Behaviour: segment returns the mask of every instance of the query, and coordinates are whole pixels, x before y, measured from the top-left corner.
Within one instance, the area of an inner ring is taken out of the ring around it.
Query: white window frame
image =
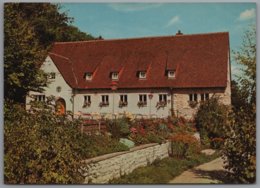
[[[146,71],[140,71],[139,74],[139,78],[142,79],[146,79],[147,75]]]
[[[37,95],[34,95],[34,101],[43,102],[45,102],[46,98],[45,95],[41,94]]]
[[[101,95],[101,102],[105,104],[109,104],[109,95]]]
[[[91,104],[91,95],[84,95],[84,104]]]
[[[196,101],[197,103],[198,99],[198,94],[196,93],[191,93],[193,94],[189,94],[189,101],[191,102],[192,101]]]
[[[112,72],[111,76],[112,80],[118,80],[119,78],[119,73],[117,72]]]
[[[120,101],[125,102],[127,103],[128,101],[128,96],[126,95],[120,95]]]
[[[88,81],[92,80],[93,74],[91,73],[85,73],[85,79]]]
[[[169,70],[168,73],[168,78],[175,78],[175,71],[173,70]]]
[[[143,102],[143,103],[147,104],[147,94],[139,94],[139,102]]]
[[[204,93],[200,94],[201,98],[200,97],[201,101],[203,101],[209,100],[209,93]]]
[[[159,102],[167,102],[167,94],[159,94]]]

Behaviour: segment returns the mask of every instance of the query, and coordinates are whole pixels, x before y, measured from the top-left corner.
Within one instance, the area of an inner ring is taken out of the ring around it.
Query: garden
[[[56,115],[51,104],[38,102],[33,103],[30,110],[25,110],[22,105],[13,103],[6,101],[4,109],[5,122],[4,133],[4,145],[5,183],[11,184],[20,183],[24,184],[37,183],[78,183],[82,182],[77,170],[82,160],[110,153],[122,151],[126,151],[135,146],[151,143],[163,143],[170,140],[180,147],[180,152],[175,156],[185,155],[189,155],[189,149],[185,146],[189,143],[198,146],[190,148],[199,150],[199,143],[197,139],[193,136],[196,132],[196,128],[194,123],[181,117],[177,118],[155,119],[144,119],[140,118],[136,119],[128,113],[120,118],[110,119],[103,119],[102,121],[104,128],[100,130],[100,125],[95,125],[96,129],[81,129],[93,126],[93,124],[88,124],[89,120],[82,118],[73,119],[70,113],[63,115]]]

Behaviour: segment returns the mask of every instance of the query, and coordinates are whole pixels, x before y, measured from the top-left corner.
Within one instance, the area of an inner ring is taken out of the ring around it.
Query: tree
[[[243,74],[239,79],[239,83],[232,86],[232,103],[234,112],[233,116],[235,116],[231,122],[231,131],[227,131],[227,137],[223,151],[223,153],[226,158],[226,163],[225,168],[231,171],[234,178],[238,183],[254,183],[256,179],[256,30],[254,25],[250,30],[246,31],[245,34],[241,49],[234,52],[234,59],[240,64],[244,65]]]
[[[95,39],[94,37],[81,31],[77,28],[71,25],[73,18],[68,17],[66,13],[60,13],[60,6],[56,4],[44,3],[6,3],[4,6],[4,70],[4,95],[5,99],[10,99],[19,102],[24,102],[26,94],[29,90],[42,91],[42,87],[46,85],[46,76],[39,68],[52,44],[55,41],[64,41],[87,40]]]
[[[244,66],[242,70],[243,74],[242,76],[239,76],[240,90],[243,95],[242,97],[243,97],[248,105],[247,106],[249,109],[246,110],[255,110],[256,102],[256,26],[252,25],[250,30],[247,30],[244,35],[243,39],[243,43],[241,47],[238,51],[234,51],[234,58],[236,62]],[[233,103],[233,105],[238,105],[235,103]],[[245,108],[245,106],[242,107]]]

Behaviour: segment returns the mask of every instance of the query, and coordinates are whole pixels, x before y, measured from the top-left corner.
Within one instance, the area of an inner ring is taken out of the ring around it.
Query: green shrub
[[[130,134],[130,126],[129,122],[127,118],[118,118],[120,119],[111,120],[107,120],[107,124],[110,132],[111,132],[113,138],[114,138],[118,139],[124,137],[122,138],[127,138]]]
[[[161,144],[162,143],[164,139],[154,133],[150,132],[152,133],[148,133],[146,137],[149,142],[152,143],[157,143]]]
[[[233,172],[232,174],[237,183],[255,183],[256,179],[256,132],[255,111],[249,114],[242,110],[235,114],[235,119],[232,123],[230,132],[228,130],[228,135],[223,148],[223,153],[226,157],[226,161],[225,168]]]
[[[83,178],[78,171],[81,160],[110,152],[126,150],[127,148],[122,144],[117,141],[105,136],[89,136],[80,133],[79,128],[81,122],[77,120],[72,121],[66,116],[56,116],[48,105],[44,104],[37,104],[36,108],[32,108],[31,113],[25,111],[21,105],[6,103],[4,107],[4,118],[5,122],[4,129],[4,181],[8,184],[54,184],[59,183],[63,184],[82,183]]]
[[[201,137],[201,141],[203,145],[210,145],[210,139],[217,138],[225,138],[225,134],[226,132],[225,130],[228,125],[228,115],[229,111],[230,111],[228,107],[224,105],[219,103],[217,98],[214,97],[206,101],[202,102],[199,108],[195,117],[196,126],[200,133]]]

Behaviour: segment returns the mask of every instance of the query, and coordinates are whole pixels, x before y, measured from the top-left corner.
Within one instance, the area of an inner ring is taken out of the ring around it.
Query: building
[[[45,100],[47,96],[52,95],[56,97],[56,102],[61,112],[72,111],[74,114],[78,112],[86,113],[117,114],[128,112],[135,114],[141,114],[147,117],[155,116],[160,117],[166,117],[174,114],[188,118],[192,118],[198,106],[200,101],[206,100],[214,95],[219,96],[222,103],[229,105],[231,103],[229,41],[229,34],[226,32],[186,35],[179,32],[175,35],[171,36],[151,37],[128,39],[101,40],[74,42],[56,42],[49,53],[41,67],[49,76],[50,83],[43,93],[29,92],[27,99],[27,106],[31,100]]]

